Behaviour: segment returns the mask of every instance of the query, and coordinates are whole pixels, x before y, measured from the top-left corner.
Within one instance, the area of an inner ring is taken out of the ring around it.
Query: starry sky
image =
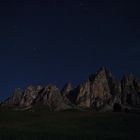
[[[117,78],[121,78],[124,73],[133,73],[140,79],[140,5],[139,1],[133,0],[122,1],[94,0],[42,0],[19,0],[6,0],[0,3],[0,100],[5,98],[14,91],[16,87],[24,88],[29,85],[46,85],[50,83],[58,85],[58,87],[62,87],[66,82],[71,82],[74,86],[87,78],[89,74],[93,73],[102,66],[108,67]]]

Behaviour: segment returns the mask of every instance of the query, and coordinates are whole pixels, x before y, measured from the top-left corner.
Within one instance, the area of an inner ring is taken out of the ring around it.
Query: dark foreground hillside
[[[82,112],[77,112],[73,111],[65,112],[46,112],[42,111],[38,112],[28,112],[12,111],[5,109],[1,109],[0,112],[0,140],[63,140],[67,139],[72,140],[86,140],[90,139],[95,140],[107,140],[111,139],[116,140],[139,140],[140,138],[140,115],[136,114],[114,113],[104,113]]]

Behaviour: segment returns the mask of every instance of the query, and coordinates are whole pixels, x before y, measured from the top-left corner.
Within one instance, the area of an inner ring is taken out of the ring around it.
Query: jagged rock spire
[[[61,91],[62,95],[66,95],[65,96],[69,94],[72,90],[73,89],[71,83],[66,83],[68,84],[65,84]]]
[[[2,106],[19,106],[20,103],[23,95],[23,90],[19,89],[21,88],[16,88],[12,96],[5,100],[2,104]]]
[[[28,87],[23,91],[19,88],[15,90],[14,94],[2,103],[1,106],[22,107],[33,108],[38,105],[42,106],[46,106],[52,110],[57,111],[62,110],[71,109],[76,106],[79,108],[90,108],[93,110],[98,110],[105,109],[103,110],[112,109],[114,104],[118,104],[123,106],[136,107],[140,107],[140,83],[132,74],[124,76],[121,81],[116,80],[113,76],[111,72],[106,68],[104,67],[100,69],[94,74],[89,76],[89,78],[82,83],[77,86],[78,87],[72,88],[71,83],[67,83],[62,90],[61,90],[54,85],[42,86],[30,86]]]
[[[135,107],[140,106],[140,83],[136,79],[133,74],[127,74],[129,75],[124,75],[124,76],[121,81],[122,87],[122,104],[128,106],[126,105],[131,106]]]

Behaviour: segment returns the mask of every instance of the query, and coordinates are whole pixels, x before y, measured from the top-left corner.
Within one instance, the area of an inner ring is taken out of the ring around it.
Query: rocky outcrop
[[[122,80],[121,82],[122,86],[122,104],[126,106],[136,107],[140,107],[140,84],[132,74],[128,75],[125,75]]]
[[[79,84],[76,88],[72,88],[71,84],[69,83],[65,85],[62,89],[63,90],[58,89],[55,85],[41,86],[29,86],[24,92],[20,89],[16,89],[13,95],[6,100],[0,105],[2,106],[6,106],[24,108],[35,108],[40,106],[44,106],[48,108],[49,110],[54,111],[58,111],[72,109],[87,109],[87,108],[92,110],[101,111],[105,111],[112,110],[119,111],[123,108],[129,107],[136,108],[140,108],[140,84],[138,80],[131,74],[132,75],[125,75],[121,81],[116,80],[110,71],[105,68],[101,68],[101,69],[97,71],[95,75],[90,75],[88,79],[81,84]]]
[[[71,106],[73,106],[75,108],[74,102],[73,104],[70,99],[69,98],[69,97],[71,94],[73,90],[71,83],[66,83],[68,84],[65,84],[61,91],[61,95],[62,95],[64,101]]]
[[[41,93],[39,94],[38,95],[36,99],[35,100],[33,105],[38,104],[46,105],[50,107],[51,110],[57,111],[71,109],[71,107],[64,99],[63,101],[63,97],[61,95],[60,91],[56,86],[50,85],[46,87],[45,87]]]
[[[41,86],[33,87],[35,86],[31,86],[27,87],[27,88],[24,92],[24,93],[20,102],[20,106],[26,107],[24,106],[28,107],[30,106],[35,102],[33,101],[37,98],[38,94],[40,94],[43,89],[43,87]]]
[[[65,84],[61,91],[62,95],[67,96],[69,93],[70,95],[70,93],[73,89],[71,83],[67,83],[66,86]]]
[[[16,89],[15,93],[10,97],[2,103],[2,106],[9,106],[23,108],[34,108],[34,106],[37,107],[38,105],[41,106],[46,106],[50,109],[48,110],[57,111],[58,111],[70,109],[72,108],[63,98],[61,95],[60,91],[56,86],[52,85],[49,85],[45,87],[39,86],[36,87],[32,86],[27,87],[24,92],[19,89]]]
[[[76,101],[75,101],[78,106],[84,108],[90,108],[91,104],[91,96],[92,94],[90,88],[90,81],[85,81],[84,83],[80,84],[77,88],[77,96]]]
[[[95,75],[91,75],[87,81],[86,81],[78,87],[78,95],[76,101],[77,105],[81,107],[88,108],[100,109],[104,107],[106,105],[113,105],[114,102],[120,102],[120,97],[121,87],[119,83],[115,80],[114,79],[110,71],[109,71],[105,68],[103,68],[98,71],[97,72]]]
[[[2,102],[1,106],[7,106],[11,107],[15,106],[19,106],[23,95],[23,91],[19,88],[17,88],[16,90],[15,88],[14,94],[3,102]]]

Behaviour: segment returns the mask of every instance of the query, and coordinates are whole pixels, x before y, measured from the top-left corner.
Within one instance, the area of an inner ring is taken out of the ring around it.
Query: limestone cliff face
[[[76,100],[76,104],[77,102],[78,106],[88,108],[99,108],[103,107],[107,104],[112,105],[114,101],[115,102],[120,102],[120,95],[121,89],[119,83],[116,83],[118,82],[114,80],[112,75],[111,72],[104,68],[100,69],[95,75],[91,75],[88,80],[79,86],[78,95]]]
[[[24,92],[24,93],[20,102],[20,106],[24,106],[22,107],[26,106],[27,106],[27,107],[32,105],[34,101],[37,97],[39,93],[43,90],[43,87],[41,86],[33,87],[35,86],[31,86],[27,87],[27,88]]]
[[[88,108],[91,106],[91,98],[92,94],[90,88],[90,81],[88,81],[90,80],[86,81],[77,87],[77,94],[76,103],[79,107]]]
[[[12,96],[5,100],[2,104],[2,106],[19,106],[23,95],[23,91],[19,88],[15,89],[15,90]]]
[[[61,94],[64,101],[68,104],[74,107],[74,103],[70,101],[72,100],[68,97],[71,96],[71,93],[73,90],[71,83],[66,83],[68,84],[65,84],[61,91]]]
[[[69,83],[65,84],[66,85],[62,88],[61,92],[63,96],[64,95],[67,96],[73,89],[71,83]]]
[[[37,105],[43,106],[41,105],[47,106],[53,111],[57,111],[71,109],[71,106],[65,101],[61,95],[60,91],[56,86],[52,85],[49,85],[45,87],[39,86],[36,87],[32,86],[27,87],[24,92],[21,92],[21,90],[17,89],[14,94],[2,103],[2,106],[7,106],[27,108],[31,108]]]
[[[102,107],[103,106],[108,103],[110,103],[110,101],[112,98],[112,90],[111,92],[112,88],[111,90],[112,75],[104,68],[99,71],[97,73],[93,79],[92,78],[91,85],[91,91],[92,95],[91,100],[92,98],[92,103],[91,105],[96,108]],[[110,79],[111,81],[111,82],[109,81]]]
[[[121,81],[116,80],[112,75],[110,71],[105,68],[102,68],[95,73],[97,74],[92,75],[85,81],[81,84],[74,88],[73,89],[70,83],[66,84],[61,90],[54,85],[42,86],[31,86],[27,87],[23,92],[21,89],[16,89],[13,95],[6,100],[0,105],[3,106],[18,107],[27,108],[33,108],[36,106],[47,106],[50,110],[54,111],[58,111],[70,109],[80,108],[84,109],[89,108],[93,110],[108,110],[113,109],[114,103],[116,106],[131,107],[139,107],[140,109],[140,82],[132,75],[125,75],[122,79]]]
[[[51,109],[52,110],[58,111],[61,110],[71,109],[71,107],[63,98],[61,94],[59,89],[55,86],[52,85],[46,86],[40,94],[39,93],[35,101],[34,100],[34,104],[38,104],[38,103],[49,106]]]
[[[125,75],[122,80],[121,82],[122,84],[122,104],[128,106],[136,107],[140,106],[140,84],[132,74],[128,75]]]

